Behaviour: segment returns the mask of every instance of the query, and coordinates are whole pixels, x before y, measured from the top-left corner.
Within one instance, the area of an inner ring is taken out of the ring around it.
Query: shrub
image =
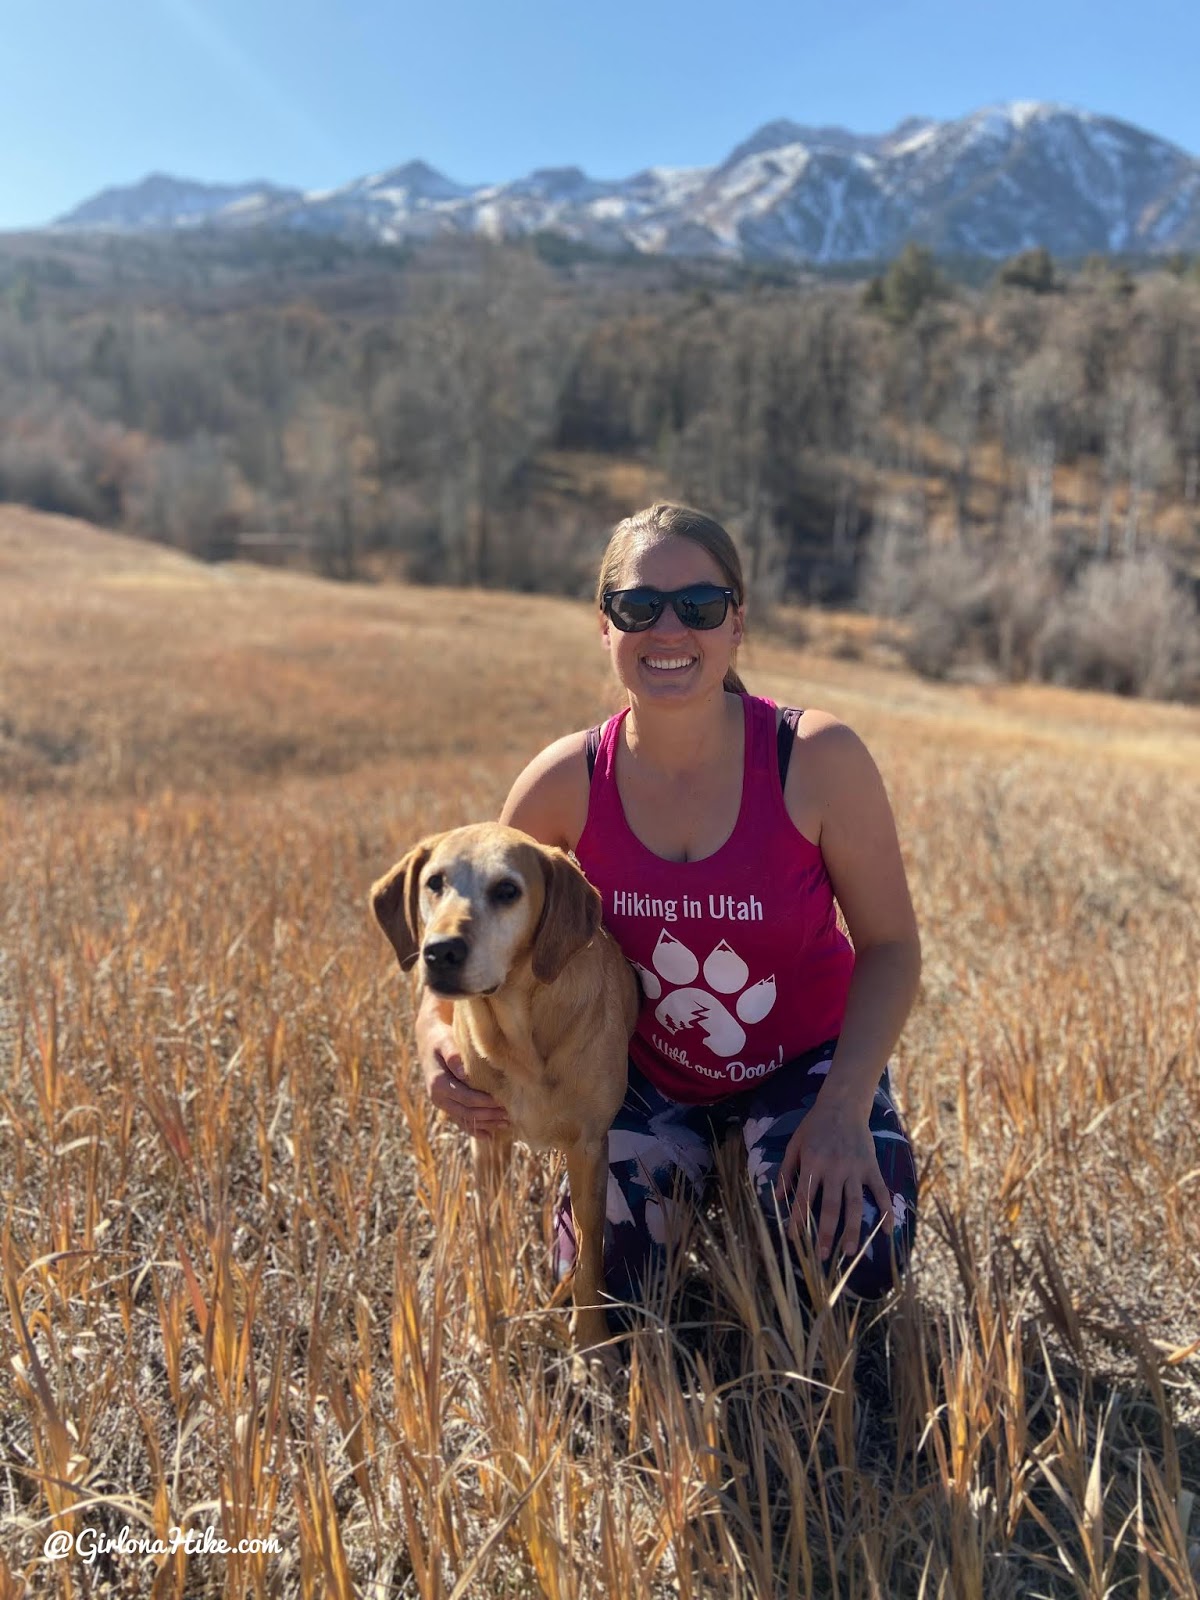
[[[1200,696],[1200,614],[1193,599],[1177,582],[1170,567],[1157,553],[1151,553],[1089,566],[1069,590],[1061,607],[1048,618],[1037,645],[1039,674],[1058,682],[1123,694],[1186,699]]]
[[[956,545],[919,552],[908,574],[908,603],[898,612],[907,625],[903,654],[911,668],[930,678],[943,678],[966,663],[985,664],[1009,679],[1040,678],[1068,686],[1161,699],[1200,700],[1200,611],[1159,554],[1147,554],[1089,566],[1065,592],[1050,562],[1011,543],[989,558]]]
[[[45,398],[13,419],[7,436],[0,443],[0,499],[26,504],[41,510],[107,523],[119,520],[133,437],[117,426],[100,422],[79,404]]]
[[[16,439],[4,441],[0,446],[0,500],[17,502],[44,511],[74,516],[97,521],[101,514],[100,501],[94,490],[84,481],[75,463],[62,458],[47,439],[38,438],[32,440]]]
[[[974,642],[980,642],[993,623],[992,585],[989,572],[982,559],[957,544],[923,551],[913,575],[915,581],[908,615],[909,629],[903,651],[909,666],[926,677],[945,678],[953,667],[971,654]]]

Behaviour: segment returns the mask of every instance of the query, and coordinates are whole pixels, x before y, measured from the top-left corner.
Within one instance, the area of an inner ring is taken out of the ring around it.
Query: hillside
[[[285,778],[363,774],[377,764],[461,758],[486,740],[490,763],[517,765],[543,741],[605,714],[612,701],[589,603],[532,595],[392,584],[345,585],[241,562],[214,565],[74,520],[0,505],[0,627],[7,644],[0,670],[0,791],[119,795],[267,785]],[[751,634],[742,665],[752,686],[783,701],[804,693],[876,737],[934,736],[940,745],[1014,752],[1033,744],[1062,755],[1200,770],[1200,710],[1030,686],[933,684],[903,670],[847,657],[889,655],[872,646],[869,621],[788,607],[777,612],[775,635]],[[789,632],[813,638],[813,648],[794,648],[783,642]]]

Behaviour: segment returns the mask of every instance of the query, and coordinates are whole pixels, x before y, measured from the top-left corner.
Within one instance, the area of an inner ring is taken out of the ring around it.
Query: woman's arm
[[[517,777],[501,810],[500,821],[527,833],[541,844],[572,850],[583,831],[587,814],[589,786],[585,752],[586,732],[575,732],[560,739],[540,752]]]
[[[452,1019],[453,1003],[441,999],[428,989],[423,989],[415,1021],[415,1033],[419,1063],[426,1089],[433,1104],[456,1124],[475,1137],[489,1137],[508,1128],[508,1118],[504,1108],[490,1096],[471,1087],[463,1078],[464,1066],[454,1038]]]
[[[820,850],[855,949],[855,969],[835,1061],[841,1071],[829,1074],[843,1100],[868,1115],[874,1090],[915,1000],[921,964],[920,940],[891,807],[879,771],[862,741],[851,729],[831,718],[805,742],[805,750],[820,798]]]
[[[874,761],[856,734],[832,717],[810,712],[804,717],[796,754],[804,766],[797,801],[805,822],[788,805],[798,826],[816,827],[823,858],[855,948],[855,962],[842,1029],[828,1075],[813,1108],[790,1143],[781,1169],[780,1192],[796,1184],[793,1224],[804,1220],[810,1203],[821,1193],[818,1240],[822,1258],[832,1250],[839,1211],[844,1203],[843,1254],[856,1251],[860,1232],[863,1188],[875,1197],[888,1228],[892,1225],[890,1196],[881,1177],[868,1124],[875,1089],[916,996],[921,962],[920,941],[890,804]]]

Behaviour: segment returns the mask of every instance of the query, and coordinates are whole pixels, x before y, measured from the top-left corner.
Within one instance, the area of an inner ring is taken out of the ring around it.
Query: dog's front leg
[[[485,1211],[489,1211],[501,1192],[511,1161],[513,1145],[513,1139],[505,1134],[497,1134],[487,1137],[472,1137],[472,1157],[477,1201]]]
[[[610,1337],[604,1306],[603,1246],[608,1172],[608,1140],[606,1134],[598,1140],[581,1141],[566,1151],[572,1216],[576,1237],[576,1263],[573,1286],[574,1309],[573,1332],[576,1347],[585,1349],[604,1343]]]

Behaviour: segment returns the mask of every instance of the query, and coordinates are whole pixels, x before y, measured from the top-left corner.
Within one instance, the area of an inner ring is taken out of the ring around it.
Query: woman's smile
[[[695,655],[664,655],[660,656],[643,656],[642,661],[645,666],[659,672],[673,672],[682,670],[695,664],[698,659]]]

